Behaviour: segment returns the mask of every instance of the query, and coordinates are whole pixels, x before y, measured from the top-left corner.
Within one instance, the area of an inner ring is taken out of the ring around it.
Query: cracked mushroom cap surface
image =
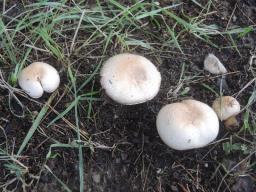
[[[132,105],[142,103],[152,99],[156,96],[160,88],[161,80],[161,76],[155,65],[151,61],[146,58],[142,56],[128,53],[122,53],[114,56],[108,59],[104,64],[102,68],[100,73],[101,77],[101,84],[108,96],[115,101],[121,104],[128,105]]]
[[[156,122],[157,130],[161,139],[165,144],[174,149],[179,150],[185,150],[204,147],[211,142],[217,137],[219,130],[219,122],[218,118],[216,114],[211,107],[206,104],[199,101],[193,100],[185,100],[180,102],[176,103],[169,104],[163,107],[158,114]]]
[[[58,88],[60,82],[60,78],[58,73],[56,69],[50,65],[46,63],[40,62],[34,62],[23,69],[20,73],[18,79],[19,86],[31,97],[34,98],[38,98],[42,96],[44,92],[44,91],[50,93],[54,91]]]
[[[223,97],[216,98],[213,103],[212,107],[221,121],[225,120],[233,116],[236,116],[240,111],[240,105],[239,103],[234,97],[230,96],[221,96]]]

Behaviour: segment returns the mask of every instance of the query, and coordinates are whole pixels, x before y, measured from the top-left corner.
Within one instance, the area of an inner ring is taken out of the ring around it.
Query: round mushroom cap
[[[185,100],[181,102],[169,104],[163,107],[158,114],[156,124],[158,133],[163,142],[170,147],[177,150],[186,150],[196,148],[200,148],[205,146],[211,142],[217,137],[219,130],[219,121],[217,116],[213,109],[206,104],[199,101],[193,100]]]
[[[214,100],[212,107],[221,121],[225,120],[231,117],[232,116],[236,116],[240,111],[240,105],[239,103],[234,97],[230,96],[223,96]]]
[[[127,53],[123,53],[114,56],[108,59],[104,64],[101,70],[101,84],[110,98],[119,103],[127,105],[132,105],[142,103],[152,99],[156,96],[160,88],[161,78],[160,73],[152,62],[142,56]]]
[[[58,88],[60,82],[60,78],[58,73],[56,69],[50,65],[46,63],[40,62],[34,62],[22,70],[18,78],[18,82],[20,86],[30,97],[34,98],[38,98],[42,96],[44,91],[50,93],[54,91]]]

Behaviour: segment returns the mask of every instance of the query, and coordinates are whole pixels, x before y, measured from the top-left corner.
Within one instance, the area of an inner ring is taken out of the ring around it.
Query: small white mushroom
[[[212,107],[221,121],[226,120],[231,117],[234,116],[236,116],[240,111],[240,105],[239,103],[234,97],[230,96],[223,96],[214,100]]]
[[[155,66],[151,61],[142,56],[127,53],[123,53],[114,56],[108,59],[104,64],[101,70],[101,84],[110,98],[119,103],[127,105],[132,105],[142,103],[152,99],[156,96],[159,90],[161,81],[161,76],[159,72]]]
[[[56,69],[50,65],[46,63],[40,62],[34,62],[25,68],[21,71],[18,78],[18,82],[20,86],[30,97],[34,98],[38,98],[42,96],[44,91],[50,93],[54,91],[58,88],[60,82],[60,78],[58,73]]]
[[[227,71],[225,67],[216,56],[212,54],[208,54],[204,61],[204,69],[209,72],[213,74],[222,74],[227,73]]]
[[[160,111],[157,117],[156,125],[160,137],[163,141],[166,144],[170,147],[177,150],[184,150],[203,147],[210,143],[217,137],[219,129],[219,121],[217,116],[213,109],[206,104],[199,101],[193,100],[185,100],[178,103],[174,103],[164,106]]]

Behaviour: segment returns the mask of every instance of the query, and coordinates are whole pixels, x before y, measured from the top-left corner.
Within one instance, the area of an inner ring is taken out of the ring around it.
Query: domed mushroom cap
[[[240,105],[239,103],[234,97],[230,96],[222,96],[224,97],[217,98],[213,103],[212,107],[218,116],[221,121],[225,120],[233,116],[237,115],[240,111]]]
[[[58,73],[56,69],[50,65],[46,63],[40,62],[34,62],[22,70],[18,78],[18,82],[20,86],[30,97],[34,98],[38,98],[42,96],[44,91],[50,93],[54,91],[58,88],[60,82],[60,78]]]
[[[152,62],[142,56],[126,53],[110,57],[104,64],[101,70],[101,84],[110,98],[119,103],[127,105],[139,104],[150,100],[156,96],[159,90],[161,81],[161,76],[155,65],[151,63]]]
[[[217,137],[219,129],[219,121],[217,116],[215,112],[207,105],[199,101],[193,100],[185,100],[181,102],[169,104],[163,107],[158,114],[156,124],[159,135],[162,140],[166,144],[170,147],[177,150],[186,150],[190,149],[203,147],[210,143]]]

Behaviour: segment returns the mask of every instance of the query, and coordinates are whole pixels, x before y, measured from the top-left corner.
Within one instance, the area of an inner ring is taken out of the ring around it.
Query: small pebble
[[[161,167],[160,169],[159,167],[156,172],[158,174],[160,174],[162,171]]]
[[[120,158],[116,158],[115,161],[116,164],[120,164],[121,161]]]
[[[99,183],[101,179],[101,177],[99,173],[95,173],[95,172],[92,174],[92,178],[95,183]]]
[[[178,192],[179,191],[177,187],[178,186],[171,185],[171,190],[174,192]]]

